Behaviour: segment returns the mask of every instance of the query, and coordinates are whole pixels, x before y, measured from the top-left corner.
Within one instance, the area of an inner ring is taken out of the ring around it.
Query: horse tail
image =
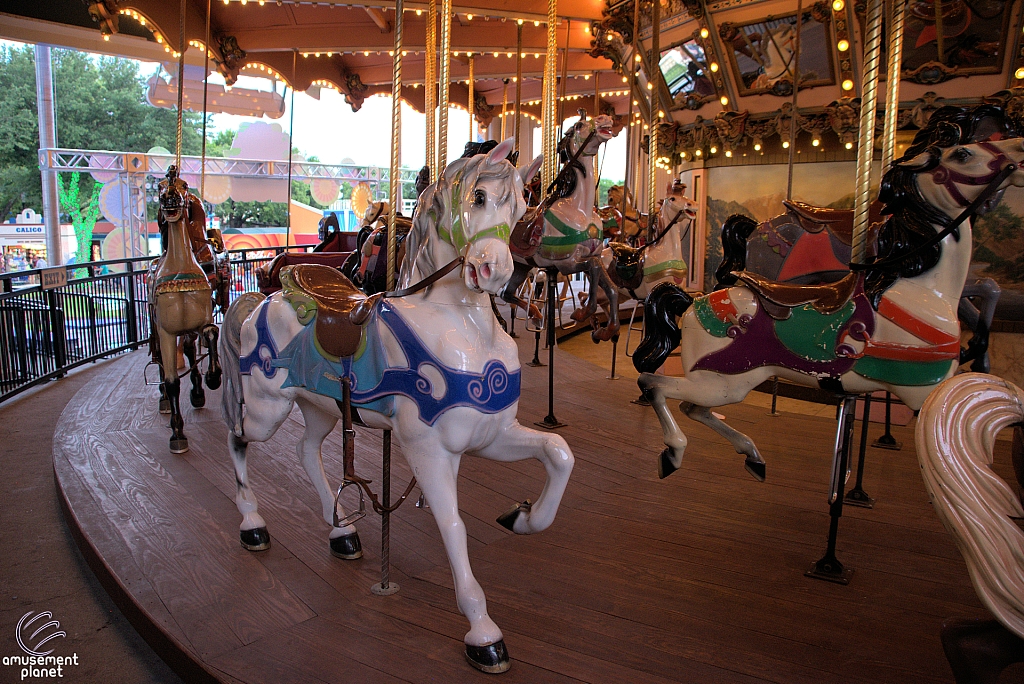
[[[991,375],[967,373],[948,379],[931,393],[921,410],[916,431],[916,446],[925,484],[936,512],[945,527],[952,535],[967,564],[972,583],[979,598],[1004,627],[1024,639],[1024,534],[1015,521],[1024,517],[1024,508],[1014,492],[991,468],[996,433],[1004,427],[1024,420],[1024,390]],[[1019,434],[1014,439],[1014,463],[1017,476],[1021,480],[1020,458],[1024,450],[1018,442]]]
[[[721,238],[723,253],[723,259],[715,273],[717,284],[716,289],[735,285],[737,279],[731,273],[744,270],[746,261],[748,239],[758,225],[756,221],[742,214],[733,214],[724,222],[721,233]]]
[[[654,372],[660,367],[671,352],[680,344],[681,334],[677,321],[693,303],[693,298],[682,289],[671,283],[661,283],[654,288],[646,299],[644,313],[645,331],[643,339],[635,351],[633,357],[634,366],[638,372]]]
[[[242,436],[243,405],[244,401],[240,365],[240,337],[242,324],[261,303],[267,299],[261,293],[249,292],[241,295],[229,306],[222,323],[218,346],[224,377],[224,383],[222,391],[222,404],[224,420],[231,432],[237,436]]]

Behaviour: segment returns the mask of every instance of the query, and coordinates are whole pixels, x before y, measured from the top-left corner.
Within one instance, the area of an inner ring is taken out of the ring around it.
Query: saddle
[[[773,318],[780,319],[788,318],[789,309],[808,304],[819,313],[827,315],[834,313],[840,309],[853,297],[858,281],[858,275],[852,272],[837,281],[823,284],[803,285],[773,281],[751,272],[744,271],[732,274],[751,289],[761,300],[775,306],[766,307]],[[782,307],[784,311],[772,311],[777,307]]]
[[[530,207],[524,217],[517,223],[510,236],[509,246],[512,253],[527,260],[534,255],[540,245],[544,227],[544,204],[537,207]]]
[[[614,267],[609,274],[613,282],[621,288],[632,291],[640,287],[643,281],[644,250],[632,247],[624,243],[613,242],[609,244],[612,251]]]
[[[303,264],[317,264],[338,269],[342,267],[350,256],[350,252],[293,253],[285,252],[278,255],[267,264],[256,269],[257,284],[262,294],[269,296],[281,289],[280,271],[285,267]]]
[[[351,357],[358,350],[361,336],[361,325],[366,319],[372,301],[347,278],[335,268],[319,264],[299,264],[290,267],[282,273],[283,277],[316,303],[315,335],[317,343],[324,352],[335,357]]]
[[[845,245],[852,245],[855,213],[853,209],[834,209],[819,207],[796,201],[784,200],[783,203],[791,217],[795,219],[805,232],[818,233],[826,228]],[[869,205],[869,225],[867,239],[869,251],[873,251],[879,231],[883,223],[881,212],[884,207],[883,202],[875,201]]]

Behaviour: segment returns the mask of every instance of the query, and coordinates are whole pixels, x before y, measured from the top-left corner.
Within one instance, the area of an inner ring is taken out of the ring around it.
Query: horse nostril
[[[480,276],[484,279],[490,278],[492,271],[492,267],[490,263],[484,262],[479,268],[479,272]]]

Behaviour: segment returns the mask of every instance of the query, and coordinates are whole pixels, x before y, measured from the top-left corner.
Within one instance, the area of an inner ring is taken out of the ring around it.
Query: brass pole
[[[600,93],[598,71],[592,72],[592,77],[594,80],[594,117],[600,116]]]
[[[882,160],[882,172],[884,173],[895,157],[895,143],[898,114],[900,78],[900,72],[902,59],[903,31],[905,11],[905,0],[892,0],[891,13],[889,20],[888,64],[886,100]]]
[[[389,181],[389,199],[391,208],[388,219],[387,270],[387,288],[392,291],[395,287],[397,271],[396,257],[397,253],[396,222],[402,199],[402,189],[400,163],[401,155],[401,106],[402,84],[402,59],[404,12],[404,0],[396,0],[395,13],[393,69],[391,155]]]
[[[211,6],[212,0],[207,0],[206,27],[204,46],[204,82],[203,105],[202,140],[201,159],[200,197],[205,201],[205,167],[206,161],[208,90],[209,64],[210,21]]]
[[[858,146],[857,175],[855,197],[855,217],[852,244],[852,262],[863,263],[867,247],[866,242],[869,219],[870,191],[870,175],[872,162],[877,100],[877,86],[881,46],[881,32],[883,0],[867,0],[867,18],[866,37],[864,45],[864,71],[861,104],[861,113]]]
[[[431,182],[435,181],[435,171],[437,167],[436,124],[437,80],[437,48],[436,44],[437,22],[437,9],[436,0],[428,0],[426,27],[425,73],[424,78],[425,96],[426,134],[426,164],[429,168]]]
[[[941,0],[934,0],[935,22],[938,61],[943,64],[945,56],[943,19],[942,12],[942,4]]]
[[[565,113],[567,90],[567,69],[569,53],[569,43],[570,37],[569,28],[571,24],[571,20],[566,20],[567,25],[566,42],[562,57],[562,66],[560,95],[559,100],[557,125],[560,132],[562,124],[566,117]]]
[[[798,108],[800,43],[802,27],[803,4],[802,0],[798,0],[796,33],[795,38],[795,49],[793,69],[791,73],[793,78],[792,115],[790,123],[790,142],[788,162],[787,200],[792,200],[792,194],[797,130]]]
[[[547,43],[543,89],[542,121],[543,133],[543,144],[542,187],[547,188],[554,179],[557,169],[557,91],[556,86],[557,34],[557,0],[548,0],[547,33]]]
[[[629,71],[629,84],[627,118],[627,122],[630,128],[627,132],[625,153],[626,163],[623,186],[623,212],[625,212],[629,193],[632,191],[635,197],[636,165],[638,161],[638,155],[631,156],[631,150],[636,153],[635,146],[630,144],[633,134],[632,130],[634,121],[633,112],[633,99],[639,97],[636,91],[636,77],[637,69],[636,58],[640,53],[641,45],[639,37],[639,10],[640,0],[634,0],[633,35],[633,51],[626,66]]]
[[[501,115],[501,138],[503,142],[507,137],[507,116],[508,94],[508,80],[506,77],[503,81],[503,97]]]
[[[469,114],[469,141],[474,142],[474,118],[475,111],[474,88],[474,58],[471,53],[468,53],[469,76],[468,79],[468,106],[467,110]]]
[[[186,0],[181,0],[180,5],[180,14],[178,64],[177,97],[177,118],[175,162],[179,175],[181,174],[182,137],[183,113],[183,92],[185,37]]]
[[[447,162],[448,140],[448,111],[450,99],[450,90],[451,29],[452,7],[452,0],[441,0],[440,19],[440,50],[439,91],[438,104],[439,102],[437,144],[438,150],[438,162],[435,176],[439,177],[443,172]]]
[[[648,199],[649,227],[656,213],[657,205],[657,160],[659,152],[659,129],[660,121],[658,115],[657,103],[660,72],[660,1],[654,0],[652,12],[652,29],[650,67],[652,72],[648,76],[649,82],[652,86],[650,96],[650,132],[648,154],[649,169],[648,190]]]
[[[514,129],[515,150],[518,152],[520,148],[520,127],[522,114],[521,109],[522,105],[521,100],[522,78],[522,24],[517,24],[516,68],[515,109]]]

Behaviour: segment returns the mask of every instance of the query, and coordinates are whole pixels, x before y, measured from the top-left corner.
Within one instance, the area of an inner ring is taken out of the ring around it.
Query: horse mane
[[[568,149],[576,130],[575,124],[564,137],[563,136],[558,145],[559,160],[563,165],[570,164],[572,168],[581,172],[586,179],[587,174],[586,167],[578,160],[572,161],[572,152]],[[565,173],[557,180],[553,194],[553,200],[571,197],[577,191],[577,176],[573,173]]]
[[[879,198],[886,205],[882,213],[889,215],[877,237],[877,262],[895,260],[893,265],[866,268],[865,291],[876,308],[884,292],[898,279],[914,277],[928,271],[938,263],[942,254],[941,243],[921,249],[936,233],[934,226],[948,227],[954,220],[925,201],[917,185],[917,176],[938,167],[944,149],[957,145],[973,143],[994,137],[1013,137],[1017,132],[1000,107],[993,105],[983,105],[976,108],[943,107],[934,112],[926,127],[918,132],[912,144],[900,159],[894,161],[881,180]],[[912,169],[902,165],[922,153],[927,153],[931,158],[924,167]],[[959,230],[953,230],[954,239],[959,240]],[[960,134],[955,137],[951,134],[958,129]],[[906,256],[919,249],[918,253]]]
[[[1024,419],[1024,390],[991,375],[967,372],[947,380],[931,393],[921,409],[915,435],[918,456],[924,482],[937,515],[953,537],[967,565],[976,594],[1003,626],[1020,637],[1024,637],[1024,574],[1021,570],[1024,557],[1024,534],[1014,520],[1024,517],[1024,509],[1015,493],[992,469],[994,444],[999,430]]]
[[[445,167],[437,182],[427,187],[424,191],[414,213],[410,230],[406,239],[406,253],[399,272],[398,288],[411,287],[413,272],[417,270],[424,276],[435,272],[444,264],[435,264],[430,250],[426,248],[430,240],[438,238],[437,227],[441,225],[450,232],[452,228],[452,195],[456,177],[461,170],[461,184],[465,187],[475,188],[479,182],[492,179],[507,181],[504,194],[496,200],[500,205],[521,200],[516,191],[517,171],[513,165],[501,162],[489,163],[487,155],[480,154],[469,158],[465,157],[455,160]],[[468,223],[468,216],[463,215],[464,226]]]

